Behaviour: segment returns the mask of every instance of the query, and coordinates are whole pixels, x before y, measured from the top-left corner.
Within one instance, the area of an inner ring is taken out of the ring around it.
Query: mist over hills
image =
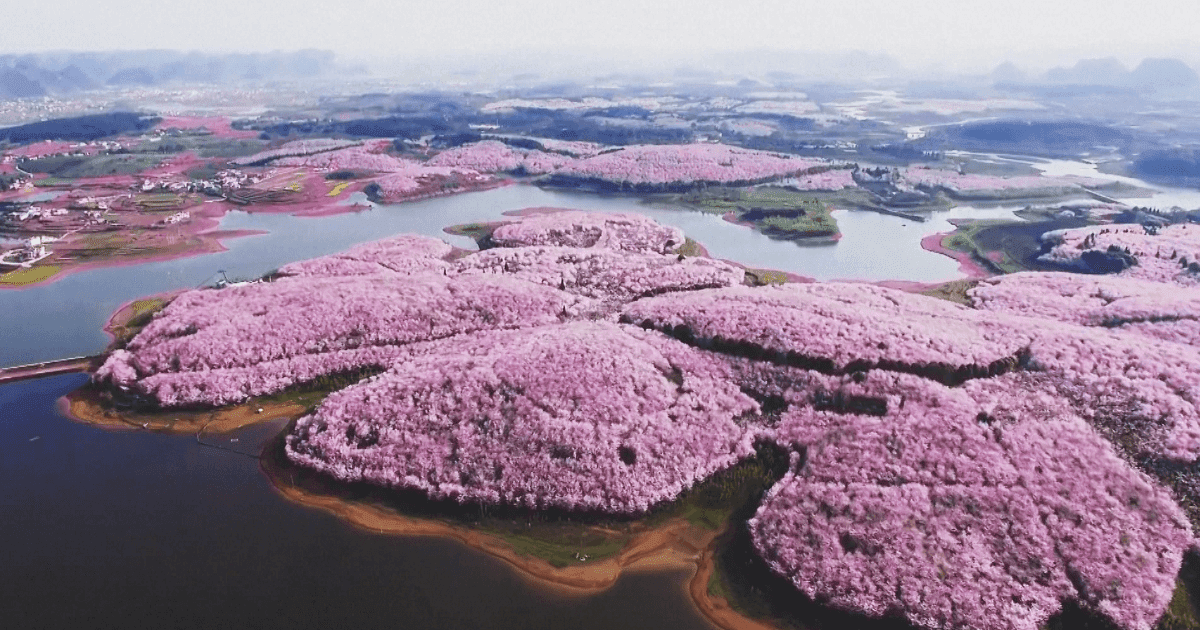
[[[1097,59],[1083,59],[1069,67],[1058,67],[1052,68],[1039,77],[1031,77],[1012,63],[1006,62],[998,66],[992,71],[991,78],[997,86],[1018,87],[1035,89],[1040,87],[1052,90],[1067,88],[1078,90],[1171,92],[1176,91],[1195,91],[1200,88],[1200,73],[1179,59],[1169,58],[1146,58],[1131,70],[1114,57]]]
[[[97,52],[58,52],[0,55],[0,98],[22,98],[67,94],[105,86],[126,87],[151,87],[174,83],[227,83],[231,82],[312,79],[331,75],[337,69],[334,52],[309,49],[285,52],[225,54],[158,50]]]

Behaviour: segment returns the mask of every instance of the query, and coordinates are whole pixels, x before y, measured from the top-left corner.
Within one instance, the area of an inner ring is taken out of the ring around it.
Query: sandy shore
[[[711,544],[701,555],[697,563],[697,570],[688,583],[688,592],[693,602],[704,616],[715,625],[724,630],[777,630],[776,627],[744,616],[734,610],[724,598],[708,594],[708,583],[715,569],[714,554],[716,549]]]
[[[277,420],[282,417],[295,418],[307,411],[305,407],[294,403],[251,403],[205,410],[173,411],[146,413],[126,410],[121,412],[105,404],[94,391],[85,388],[64,396],[59,402],[60,410],[73,421],[112,429],[135,430],[139,429],[181,434],[212,433],[226,433],[268,420]]]
[[[608,589],[624,572],[690,570],[692,574],[687,583],[687,592],[699,611],[715,625],[725,630],[770,630],[771,626],[746,618],[734,611],[724,599],[708,595],[708,583],[714,569],[713,556],[718,532],[693,525],[682,519],[673,519],[656,527],[636,533],[617,555],[600,560],[559,568],[542,559],[518,554],[503,538],[462,526],[436,520],[411,517],[377,506],[311,492],[281,479],[287,472],[271,469],[264,458],[264,469],[280,493],[289,500],[330,512],[364,530],[382,534],[416,537],[436,537],[454,540],[503,561],[540,586],[564,594],[590,594]]]
[[[465,526],[432,519],[407,516],[384,507],[314,492],[287,481],[290,472],[270,463],[268,457],[263,457],[263,469],[281,496],[303,505],[325,510],[368,532],[411,537],[435,537],[453,540],[503,561],[540,587],[568,595],[584,595],[600,592],[612,586],[624,572],[691,570],[686,590],[699,611],[722,630],[768,630],[772,627],[739,615],[724,599],[708,594],[708,583],[714,569],[713,556],[720,531],[706,529],[679,518],[634,533],[619,553],[607,558],[559,568],[540,558],[522,555],[501,537]],[[95,392],[84,388],[60,399],[60,411],[74,421],[117,430],[149,430],[179,434],[223,434],[268,421],[284,425],[305,412],[305,407],[289,403],[253,403],[208,410],[146,413],[114,410],[103,403]]]

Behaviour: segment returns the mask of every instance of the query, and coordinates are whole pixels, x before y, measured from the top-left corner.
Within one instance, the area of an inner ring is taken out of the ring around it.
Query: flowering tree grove
[[[628,514],[644,512],[750,455],[759,440],[790,452],[790,469],[768,493],[749,525],[753,546],[770,568],[814,599],[870,616],[899,615],[920,627],[1035,630],[1069,600],[1103,615],[1125,630],[1149,630],[1169,603],[1184,552],[1194,546],[1200,491],[1200,300],[1178,271],[1108,275],[1025,273],[985,280],[970,292],[973,308],[872,285],[836,283],[746,287],[742,269],[721,261],[673,255],[684,235],[641,216],[566,212],[528,216],[494,230],[495,248],[454,258],[445,242],[403,235],[281,268],[275,281],[183,293],[97,371],[95,380],[147,397],[164,407],[238,402],[326,375],[372,367],[383,372],[332,393],[285,437],[290,460],[341,479],[421,492],[433,499]],[[1145,232],[1129,229],[1062,234],[1054,256],[1106,246],[1103,235],[1141,259],[1170,243],[1176,258],[1190,253],[1194,227]],[[732,148],[697,148],[713,159],[730,159]],[[739,173],[759,172],[732,157]]]

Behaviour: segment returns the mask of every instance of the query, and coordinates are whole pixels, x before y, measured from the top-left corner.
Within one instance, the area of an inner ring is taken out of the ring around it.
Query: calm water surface
[[[623,576],[611,590],[592,596],[561,596],[535,587],[502,562],[457,544],[437,539],[380,536],[358,530],[325,513],[290,503],[275,492],[253,457],[198,445],[195,438],[142,431],[110,431],[73,423],[54,411],[55,400],[86,381],[83,375],[67,375],[0,386],[0,554],[0,607],[5,628],[85,629],[248,628],[291,630],[308,628],[585,629],[710,630],[711,626],[694,608],[681,587],[688,576],[679,572]]]
[[[225,240],[228,251],[162,262],[96,269],[69,275],[52,283],[20,290],[0,290],[0,313],[5,314],[5,325],[0,328],[0,367],[100,352],[109,341],[100,328],[119,304],[148,294],[196,286],[217,277],[221,269],[231,278],[256,278],[292,261],[338,252],[354,244],[398,233],[417,233],[442,238],[458,246],[474,248],[472,240],[445,234],[443,228],[452,224],[501,220],[505,211],[537,206],[549,206],[606,212],[638,211],[680,228],[707,247],[713,256],[760,268],[777,269],[819,279],[944,281],[960,277],[956,261],[921,249],[918,243],[924,235],[952,230],[947,218],[1011,216],[1011,208],[961,208],[937,213],[926,223],[861,211],[835,211],[844,237],[837,245],[809,246],[771,239],[751,229],[726,222],[718,216],[669,206],[646,206],[635,199],[546,191],[532,186],[516,185],[491,190],[398,205],[373,207],[359,212],[326,217],[296,217],[284,214],[229,213],[222,222],[221,228],[260,230],[267,234]]]

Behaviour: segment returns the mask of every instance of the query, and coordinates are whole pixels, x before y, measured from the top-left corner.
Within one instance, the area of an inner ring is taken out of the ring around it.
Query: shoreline
[[[163,304],[154,310],[160,310],[173,299],[190,289],[177,289],[131,299],[121,304],[116,308],[105,322],[102,329],[110,338],[110,346],[106,349],[106,353],[112,350],[112,344],[118,341],[117,329],[124,329],[139,313],[134,309],[134,305],[138,303],[162,302]]]
[[[677,516],[634,533],[615,555],[590,562],[558,567],[539,557],[522,555],[500,535],[469,526],[400,513],[372,503],[344,499],[338,496],[310,491],[283,478],[288,472],[271,460],[270,444],[279,439],[279,434],[266,440],[260,459],[260,468],[275,492],[292,503],[322,510],[363,531],[390,536],[439,538],[450,540],[504,562],[522,578],[539,587],[567,596],[595,594],[611,588],[624,573],[690,571],[681,587],[698,612],[721,630],[776,630],[771,626],[743,616],[730,607],[726,599],[708,594],[708,583],[715,568],[713,559],[716,546],[727,525],[711,531]],[[59,412],[72,421],[115,431],[143,430],[182,435],[225,434],[256,425],[284,422],[285,426],[308,410],[305,406],[292,402],[252,402],[211,409],[145,413],[118,411],[103,403],[95,390],[80,389],[58,400]]]
[[[291,203],[261,203],[242,206],[225,199],[214,199],[190,208],[196,215],[178,234],[180,238],[191,242],[174,247],[164,247],[159,251],[142,254],[118,255],[77,262],[72,257],[79,249],[71,247],[71,241],[64,241],[62,248],[52,253],[41,266],[58,266],[58,270],[48,277],[23,284],[0,283],[0,290],[17,290],[51,284],[71,275],[97,269],[156,263],[229,251],[223,241],[227,239],[268,234],[266,230],[243,230],[219,229],[223,219],[231,210],[249,213],[288,214],[300,218],[313,218],[355,213],[381,206],[396,205],[430,198],[450,196],[511,185],[512,181],[502,181],[490,186],[458,190],[436,195],[423,194],[367,205],[345,202],[348,196],[362,190],[369,182],[359,181],[342,188],[336,196],[328,197],[328,192],[307,194],[305,198]]]
[[[815,234],[811,236],[789,236],[785,233],[774,230],[765,230],[752,222],[741,220],[736,213],[731,211],[721,214],[721,219],[734,225],[749,228],[775,240],[788,241],[800,246],[820,246],[836,244],[842,239],[843,235],[840,230],[832,234]]]
[[[307,411],[307,407],[293,402],[252,402],[218,408],[142,413],[134,411],[119,411],[101,401],[97,391],[81,388],[59,399],[58,404],[60,412],[69,419],[75,422],[113,430],[145,430],[178,434],[196,434],[200,432],[221,434],[285,417],[292,420]]]
[[[994,275],[973,259],[970,254],[947,248],[943,244],[944,239],[951,236],[953,232],[933,234],[923,237],[920,243],[921,247],[927,251],[947,256],[959,262],[959,271],[967,276],[964,279],[980,279],[990,277]]]
[[[624,573],[659,572],[686,570],[690,573],[683,585],[684,592],[700,614],[721,630],[777,630],[772,626],[743,616],[730,607],[726,599],[708,594],[708,582],[715,568],[713,558],[716,546],[725,529],[708,530],[676,517],[652,528],[635,533],[616,555],[591,562],[559,568],[540,558],[520,554],[501,536],[470,527],[432,519],[409,516],[372,504],[344,500],[335,496],[315,493],[279,479],[284,471],[273,468],[265,454],[260,467],[278,493],[290,501],[327,512],[364,531],[384,535],[439,538],[451,540],[504,562],[523,578],[540,587],[563,595],[589,595],[608,590]]]
[[[72,275],[97,269],[121,267],[163,262],[229,251],[222,241],[227,239],[263,235],[269,233],[262,230],[211,230],[194,232],[188,236],[198,239],[197,247],[184,247],[179,251],[170,252],[166,251],[141,255],[122,256],[77,262],[70,260],[48,258],[48,265],[58,266],[59,270],[47,278],[25,284],[0,284],[0,290],[17,290],[48,285]],[[75,250],[64,250],[58,254],[70,253]]]

